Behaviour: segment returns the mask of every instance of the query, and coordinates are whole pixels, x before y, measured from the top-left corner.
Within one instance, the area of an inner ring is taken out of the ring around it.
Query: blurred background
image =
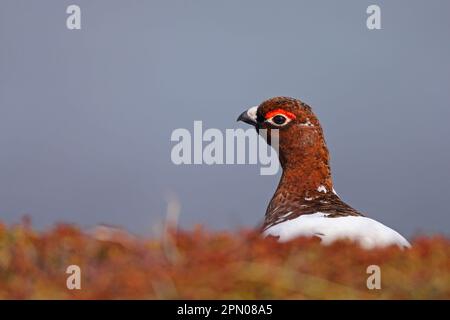
[[[448,233],[450,225],[449,198],[450,164],[450,40],[450,1],[422,1],[260,1],[155,0],[149,1],[118,0],[37,1],[1,0],[0,5],[0,221],[17,223],[27,213],[37,228],[44,228],[61,221],[88,227],[101,223],[122,226],[135,233],[146,234],[165,216],[167,196],[176,197],[181,205],[180,224],[187,228],[200,223],[216,230],[255,226],[262,220],[268,202],[278,182],[279,176],[260,176],[258,165],[174,165],[170,159],[172,131],[177,128],[193,129],[193,120],[202,120],[205,129],[246,127],[234,121],[243,110],[273,96],[284,95],[296,97],[311,105],[322,123],[331,155],[335,188],[342,198],[359,210],[409,236],[419,233]],[[366,7],[375,3],[381,7],[382,30],[368,30],[366,26]],[[68,30],[66,9],[71,3],[81,6],[81,30]]]

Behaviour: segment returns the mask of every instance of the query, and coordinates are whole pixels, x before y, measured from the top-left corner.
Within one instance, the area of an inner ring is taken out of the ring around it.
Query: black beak
[[[254,119],[249,116],[247,111],[242,112],[244,113],[239,114],[241,115],[237,118],[237,121],[241,121],[256,127],[257,123]]]

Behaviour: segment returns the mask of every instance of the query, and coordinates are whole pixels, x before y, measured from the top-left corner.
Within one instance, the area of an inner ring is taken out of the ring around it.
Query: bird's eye
[[[281,127],[286,125],[290,122],[296,118],[295,114],[281,109],[275,109],[277,110],[268,111],[270,112],[266,113],[264,118],[266,119],[265,122],[277,127]]]
[[[285,117],[282,115],[277,115],[273,117],[272,120],[276,125],[283,125],[286,121],[286,117]]]

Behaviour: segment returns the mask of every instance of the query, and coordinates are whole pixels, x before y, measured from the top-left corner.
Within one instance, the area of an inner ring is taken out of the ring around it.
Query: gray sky
[[[205,128],[224,128],[245,127],[234,120],[244,109],[272,96],[287,95],[302,99],[313,107],[323,126],[331,155],[335,188],[342,198],[356,208],[405,234],[441,232],[449,234],[450,214],[448,207],[450,174],[450,87],[450,1],[419,1],[228,1],[193,0],[189,1],[80,1],[33,1],[1,0],[0,5],[0,219],[8,223],[18,222],[23,214],[30,214],[36,227],[46,227],[58,221],[73,222],[86,227],[101,223],[123,226],[134,232],[145,233],[165,214],[165,195],[171,192],[177,195],[182,205],[181,222],[186,228],[198,223],[219,229],[255,225],[261,221],[267,204],[278,182],[278,176],[261,176],[257,165],[175,166],[170,159],[172,130],[183,127],[192,130],[194,120],[202,120]],[[81,5],[83,29],[70,32],[66,27],[66,7],[73,3]],[[379,4],[382,11],[382,30],[369,31],[365,25],[367,5]]]

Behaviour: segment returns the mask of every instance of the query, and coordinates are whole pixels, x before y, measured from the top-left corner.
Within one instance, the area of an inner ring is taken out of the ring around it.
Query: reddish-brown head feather
[[[259,106],[257,110],[258,118],[267,120],[278,114],[282,114],[292,120],[287,124],[279,128],[279,157],[283,172],[279,185],[267,209],[265,227],[279,221],[280,216],[292,211],[288,219],[294,218],[299,215],[317,212],[325,212],[336,216],[361,214],[343,202],[333,191],[329,154],[320,123],[310,107],[301,101],[296,99],[285,97],[276,97],[263,102]],[[275,129],[265,121],[261,124],[261,128]]]

